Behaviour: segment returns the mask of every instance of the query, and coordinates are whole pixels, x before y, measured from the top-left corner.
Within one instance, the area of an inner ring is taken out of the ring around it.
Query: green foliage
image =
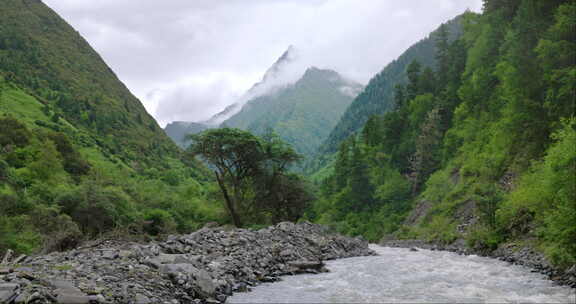
[[[576,162],[576,122],[573,118],[565,122],[564,127],[552,136],[557,141],[548,149],[543,161],[533,165],[530,171],[523,175],[518,187],[508,195],[498,213],[498,223],[509,235],[513,236],[519,233],[530,233],[541,238],[545,251],[554,262],[566,266],[576,261],[576,230],[573,224],[576,220]]]
[[[40,1],[24,2],[17,0],[6,0],[0,7],[0,211],[0,254],[8,248],[21,252],[64,250],[77,245],[80,241],[116,230],[127,231],[135,234],[144,232],[146,220],[158,209],[170,215],[160,217],[163,222],[154,224],[153,233],[189,232],[199,228],[207,221],[225,222],[219,196],[214,195],[215,184],[208,177],[206,169],[198,161],[185,159],[136,99],[105,64],[97,53],[71,27]]]
[[[176,160],[167,160],[163,169],[149,168],[139,173],[112,161],[113,155],[106,156],[77,133],[68,133],[69,129],[59,131],[51,130],[25,119],[3,116],[1,132],[5,140],[0,150],[0,207],[2,211],[2,239],[0,253],[8,248],[21,252],[64,250],[75,246],[82,240],[119,229],[135,233],[158,233],[189,232],[199,228],[207,221],[225,221],[218,202],[221,198],[212,194],[214,187],[209,181],[198,182],[198,165],[191,161],[191,168]],[[170,217],[163,217],[161,223],[154,222],[151,228],[145,224],[149,220],[146,216],[154,213],[150,210],[161,210],[168,213]],[[88,147],[78,148],[86,143]]]
[[[576,51],[575,3],[563,1],[514,0],[510,1],[485,1],[485,12],[481,15],[469,14],[463,18],[465,32],[461,39],[449,43],[442,28],[436,39],[436,73],[415,61],[407,66],[405,84],[395,87],[395,108],[389,108],[389,99],[380,98],[371,110],[388,107],[383,116],[344,116],[348,121],[341,125],[366,122],[359,139],[343,141],[335,159],[333,172],[322,184],[322,195],[314,207],[314,214],[319,222],[334,223],[335,227],[347,233],[373,236],[394,232],[397,236],[428,239],[448,243],[463,237],[470,247],[486,252],[494,250],[503,242],[514,242],[530,239],[555,264],[562,267],[573,265],[576,260],[576,127],[574,115],[576,84]],[[375,203],[367,214],[364,209],[353,209],[360,196],[370,197]],[[353,147],[360,147],[364,169],[353,171]],[[362,194],[355,193],[351,179],[362,177]],[[376,85],[372,82],[350,107],[358,112],[356,103]],[[397,224],[382,228],[391,220]],[[338,126],[333,133],[343,134]],[[408,211],[410,216],[401,224]]]
[[[246,130],[258,135],[265,135],[270,128],[283,140],[292,146],[299,153],[306,157],[312,157],[316,152],[319,146],[327,137],[353,99],[352,93],[361,89],[360,85],[344,79],[334,71],[309,68],[296,83],[272,93],[249,100],[240,112],[225,121],[221,125]],[[351,90],[347,92],[342,90]]]
[[[160,209],[150,209],[144,214],[144,218],[147,222],[144,227],[145,232],[151,235],[157,235],[169,233],[175,231],[176,224],[171,214],[167,211]]]
[[[0,250],[11,249],[16,252],[27,253],[31,253],[41,244],[41,237],[34,229],[30,222],[29,217],[24,215],[13,217],[9,217],[4,215],[0,215]]]
[[[351,105],[347,108],[342,117],[320,148],[320,153],[325,154],[330,154],[336,152],[340,142],[361,131],[364,125],[372,115],[382,115],[394,109],[396,86],[399,84],[404,85],[409,82],[407,68],[413,61],[417,61],[420,66],[427,67],[435,67],[437,63],[435,54],[436,50],[436,40],[442,33],[439,29],[430,34],[428,38],[423,39],[406,50],[400,57],[389,64],[379,73],[371,79],[366,87],[354,100]],[[452,42],[461,36],[462,32],[461,22],[467,13],[450,21],[441,28],[446,31],[448,36],[448,41]],[[406,95],[415,94],[421,94],[418,92],[410,92]],[[408,97],[410,100],[413,96]]]
[[[43,120],[53,125],[65,125],[69,123],[88,134],[99,138],[99,145],[111,150],[131,166],[136,163],[144,162],[148,165],[156,165],[166,154],[176,158],[179,153],[176,147],[162,131],[140,103],[117,78],[100,57],[77,32],[42,2],[25,3],[19,0],[6,0],[0,8],[0,75],[1,79],[0,112],[10,113],[17,117],[32,121]],[[30,95],[34,96],[38,101],[24,100],[22,95],[3,83],[6,82],[23,89]]]
[[[188,136],[193,141],[188,150],[192,155],[201,157],[214,167],[214,172],[231,219],[237,227],[242,227],[243,223],[248,222],[252,224],[275,223],[285,220],[295,221],[302,216],[307,205],[313,198],[302,179],[295,175],[287,174],[287,167],[301,158],[291,147],[283,142],[278,136],[271,132],[260,138],[246,131],[232,128],[222,128],[209,130]]]
[[[434,217],[429,223],[425,224],[420,232],[420,236],[425,238],[428,241],[439,241],[448,244],[452,243],[458,237],[456,233],[456,223],[454,223],[452,219],[448,218],[449,217],[439,215]]]
[[[1,118],[0,119],[0,146],[4,151],[12,146],[19,147],[25,146],[30,142],[31,134],[24,124],[21,123],[17,120],[10,116],[6,116]]]
[[[467,246],[473,249],[483,252],[489,252],[493,250],[497,249],[498,245],[503,241],[503,236],[501,232],[496,230],[492,227],[488,227],[483,225],[480,225],[473,227],[468,231],[468,235],[466,237],[466,242]]]

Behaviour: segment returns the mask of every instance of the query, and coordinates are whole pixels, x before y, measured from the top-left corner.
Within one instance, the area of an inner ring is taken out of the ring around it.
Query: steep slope
[[[357,92],[361,90],[362,86],[344,79],[336,72],[329,70],[323,70],[316,68],[309,68],[297,82],[282,89],[278,89],[270,94],[263,95],[248,101],[241,111],[224,122],[223,126],[234,127],[251,131],[257,134],[263,134],[270,129],[274,131],[285,141],[291,144],[300,153],[310,156],[317,150],[318,144],[322,142],[336,123]]]
[[[203,166],[197,161],[183,159],[177,146],[173,144],[139,102],[118,79],[97,54],[71,27],[39,0],[4,0],[0,9],[0,256],[9,248],[18,253],[61,250],[75,246],[79,241],[111,232],[128,236],[192,231],[208,220],[220,220],[217,198],[210,198],[211,183]]]
[[[516,1],[485,1],[483,15],[469,13],[464,16],[465,34],[451,44],[439,39],[436,55],[439,68],[433,73],[412,73],[403,91],[415,94],[399,94],[398,103],[394,110],[369,119],[361,131],[361,136],[351,137],[341,144],[334,162],[334,169],[323,182],[321,198],[310,215],[351,234],[361,234],[370,239],[396,237],[408,239],[421,239],[460,246],[466,246],[474,252],[499,256],[506,255],[514,262],[531,260],[557,278],[565,271],[573,276],[576,263],[576,139],[575,95],[576,89],[576,3],[569,1],[520,0]],[[574,279],[564,281],[574,286]],[[549,264],[557,267],[550,271]]]
[[[409,64],[415,60],[425,67],[434,67],[436,62],[435,57],[435,40],[438,34],[438,29],[426,38],[418,42],[406,50],[400,57],[389,64],[379,73],[371,79],[366,87],[355,99],[345,112],[320,149],[320,154],[330,154],[335,152],[342,141],[351,135],[359,131],[369,118],[374,115],[380,115],[392,109],[394,105],[394,89],[397,84],[404,84],[407,80],[406,70]],[[462,29],[460,23],[460,16],[446,23],[450,40],[454,40],[461,35]]]
[[[293,46],[289,46],[287,50],[283,53],[265,73],[262,80],[252,86],[240,99],[240,100],[225,108],[225,110],[217,114],[207,121],[202,123],[212,126],[218,125],[240,112],[247,103],[252,99],[272,92],[277,89],[281,88],[286,85],[286,79],[289,72],[288,68],[293,61],[297,56],[297,51]]]
[[[45,105],[46,109],[54,115],[63,117],[74,125],[99,138],[98,143],[103,149],[116,154],[127,163],[134,164],[141,162],[151,163],[164,156],[176,156],[178,152],[177,148],[169,139],[151,116],[147,113],[142,105],[129,91],[106,65],[102,59],[76,31],[41,1],[31,0],[4,0],[0,8],[0,74],[9,81],[25,89]]]

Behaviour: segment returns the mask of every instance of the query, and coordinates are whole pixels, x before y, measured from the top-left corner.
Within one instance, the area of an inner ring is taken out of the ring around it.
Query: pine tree
[[[439,29],[435,41],[436,45],[436,59],[437,65],[436,70],[438,77],[438,87],[444,87],[447,83],[448,76],[450,68],[449,47],[448,33],[445,24],[442,24]]]
[[[412,61],[408,67],[407,70],[408,83],[406,87],[406,99],[411,100],[417,96],[420,92],[419,87],[420,83],[421,64],[417,61]]]
[[[350,170],[349,184],[352,209],[358,211],[365,210],[373,205],[374,201],[373,197],[374,189],[369,177],[368,166],[364,152],[362,150],[360,142],[353,141],[351,149]]]

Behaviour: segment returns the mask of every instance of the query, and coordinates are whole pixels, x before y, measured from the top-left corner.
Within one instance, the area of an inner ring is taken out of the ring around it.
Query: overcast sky
[[[364,84],[387,64],[411,45],[445,22],[468,9],[479,12],[482,0],[216,0],[43,0],[79,31],[98,52],[162,126],[174,120],[195,121],[205,120],[233,102],[261,78],[268,67],[291,45],[297,49],[299,65],[333,69],[348,78]]]

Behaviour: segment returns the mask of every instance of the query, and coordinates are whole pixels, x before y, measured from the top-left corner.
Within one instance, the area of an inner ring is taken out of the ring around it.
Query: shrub
[[[164,210],[158,209],[153,209],[145,211],[144,218],[146,222],[144,229],[145,232],[151,235],[158,235],[170,233],[175,231],[176,227],[176,223],[170,213]]]
[[[4,215],[0,215],[0,254],[9,249],[13,250],[17,253],[22,253],[29,254],[35,251],[41,245],[41,237],[35,230],[33,225],[28,216],[24,215],[13,217],[9,217]]]

